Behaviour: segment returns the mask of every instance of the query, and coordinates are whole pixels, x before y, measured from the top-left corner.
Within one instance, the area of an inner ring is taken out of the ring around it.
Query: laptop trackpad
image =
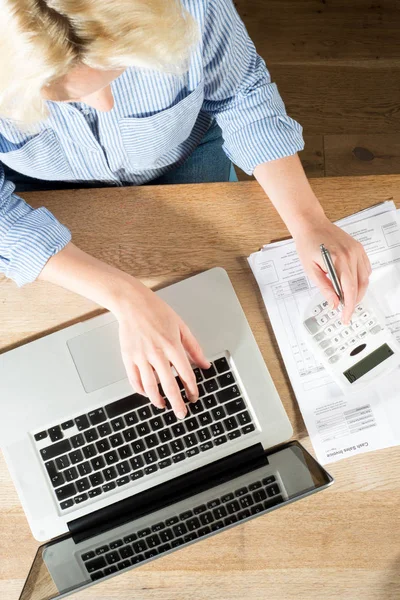
[[[118,322],[115,321],[82,334],[67,341],[67,345],[84,388],[88,394],[123,379],[127,377],[123,363],[120,348],[118,330]]]

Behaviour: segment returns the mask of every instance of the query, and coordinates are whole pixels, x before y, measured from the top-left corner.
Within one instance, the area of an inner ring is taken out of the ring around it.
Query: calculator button
[[[338,352],[342,353],[346,351],[347,347],[347,344],[345,344],[343,345],[338,348]]]
[[[315,339],[316,342],[319,342],[324,339],[325,335],[326,334],[322,331],[318,333],[317,334],[314,339]]]
[[[344,329],[341,333],[341,335],[345,338],[346,338],[350,337],[352,332],[351,333],[350,329]]]
[[[362,331],[358,333],[358,338],[362,339],[366,336],[368,332],[365,330]]]
[[[331,356],[328,361],[328,362],[332,364],[337,362],[339,359],[340,358],[339,355],[335,354],[336,355]]]
[[[376,325],[376,326],[371,329],[370,328],[370,333],[375,335],[375,334],[379,333],[382,329],[383,328],[379,325]]]
[[[321,305],[323,309],[327,308],[329,304],[328,301],[325,301],[321,303]]]
[[[373,327],[376,323],[377,322],[373,319],[369,319],[371,320],[367,321],[365,325],[369,328]]]
[[[320,305],[316,305],[318,306],[314,307],[313,312],[314,315],[317,315],[321,313],[323,309],[322,308]]]
[[[337,316],[337,312],[335,310],[331,310],[327,313],[330,319],[331,318],[335,318]]]
[[[328,321],[328,317],[326,315],[322,315],[322,316],[316,319],[316,320],[319,325],[323,325],[327,323]]]
[[[336,320],[334,324],[337,328],[341,328],[343,324],[342,324],[341,320],[337,320],[337,322]]]
[[[329,326],[324,329],[326,330],[324,330],[327,335],[330,335],[334,333],[335,332],[335,328],[333,326]]]
[[[324,340],[320,343],[320,347],[323,349],[324,349],[330,346],[331,343],[330,340]]]
[[[352,345],[356,344],[358,340],[357,339],[356,337],[353,337],[348,340],[348,345]]]
[[[360,318],[364,321],[369,319],[370,318],[370,314],[366,311],[365,311],[361,314]]]
[[[340,344],[342,341],[342,337],[337,335],[332,338],[332,342],[335,344]]]
[[[364,326],[363,323],[359,322],[360,321],[355,321],[352,326],[352,327],[354,330],[358,330],[360,329]]]
[[[359,314],[360,314],[364,312],[364,307],[362,305],[358,305],[357,307],[356,305],[355,312]]]
[[[317,322],[316,318],[312,317],[303,322],[305,326],[311,335],[313,335],[318,332],[320,328]]]
[[[331,347],[330,347],[325,350],[325,353],[328,357],[333,355],[335,353],[335,349]]]

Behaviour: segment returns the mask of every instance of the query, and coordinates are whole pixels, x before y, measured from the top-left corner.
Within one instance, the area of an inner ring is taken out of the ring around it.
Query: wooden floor
[[[235,0],[235,4],[259,53],[265,60],[272,77],[277,84],[289,114],[303,125],[306,145],[300,156],[309,177],[386,174],[400,174],[400,1],[394,0]],[[248,176],[240,174],[241,179]]]

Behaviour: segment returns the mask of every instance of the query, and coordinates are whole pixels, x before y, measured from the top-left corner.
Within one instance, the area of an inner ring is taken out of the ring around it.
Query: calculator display
[[[370,354],[352,366],[351,368],[344,372],[344,376],[347,378],[350,383],[353,383],[385,360],[394,354],[390,347],[385,343]]]

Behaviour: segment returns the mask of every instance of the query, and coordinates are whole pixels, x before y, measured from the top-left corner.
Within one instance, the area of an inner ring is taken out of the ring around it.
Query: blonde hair
[[[43,87],[64,76],[70,69],[79,64],[102,70],[124,68],[132,66],[156,69],[181,74],[186,68],[191,49],[198,39],[198,27],[195,20],[182,6],[179,0],[0,0],[0,14],[6,17],[0,38],[0,116],[25,124],[41,121],[47,116],[47,108],[41,94]]]

